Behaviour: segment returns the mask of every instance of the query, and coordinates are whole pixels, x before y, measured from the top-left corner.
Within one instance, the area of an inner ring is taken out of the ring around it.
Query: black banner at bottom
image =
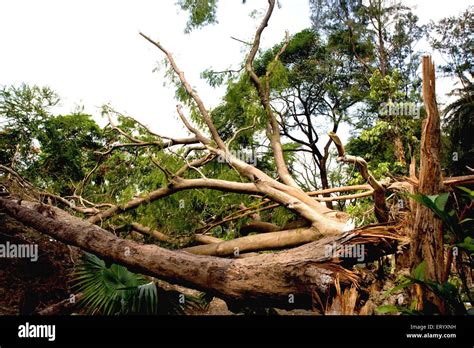
[[[380,347],[391,346],[431,346],[446,345],[450,347],[474,347],[474,317],[398,316],[320,316],[310,317],[288,316],[225,316],[196,316],[136,317],[66,316],[62,317],[6,316],[0,318],[0,348],[34,345],[40,347],[68,346],[87,347],[98,345],[115,345],[135,347],[148,345],[165,346],[185,345],[191,347],[202,345],[210,346],[215,345],[223,346],[236,345],[245,346],[254,345],[313,346],[323,344],[330,346],[358,346],[376,345]]]

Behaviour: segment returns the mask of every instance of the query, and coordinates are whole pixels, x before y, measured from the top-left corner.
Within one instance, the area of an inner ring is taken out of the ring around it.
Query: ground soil
[[[0,219],[0,244],[10,243],[21,244],[38,244],[38,257],[37,262],[32,262],[28,259],[14,258],[0,258],[0,315],[33,314],[37,311],[68,298],[73,294],[70,281],[77,259],[78,253],[65,245],[46,236],[20,226],[15,226],[15,222],[3,216]],[[12,233],[10,227],[8,232],[4,229],[5,224],[15,227],[16,233]]]

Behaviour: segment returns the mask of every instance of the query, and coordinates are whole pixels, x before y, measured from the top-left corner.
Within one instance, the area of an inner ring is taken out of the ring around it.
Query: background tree
[[[3,145],[0,149],[1,164],[5,164],[15,168],[24,169],[29,167],[33,161],[37,159],[38,154],[36,141],[38,133],[41,129],[42,122],[46,120],[52,107],[58,103],[58,97],[52,90],[46,87],[30,86],[23,84],[17,87],[13,86],[4,86],[0,91],[0,116],[2,119],[2,135],[1,140]]]
[[[321,145],[319,139],[324,138],[328,131],[337,132],[340,124],[343,120],[347,121],[349,109],[360,101],[369,88],[363,79],[362,68],[349,49],[345,47],[331,35],[325,43],[312,29],[307,29],[294,35],[290,41],[287,48],[280,58],[283,68],[280,72],[280,86],[275,86],[273,96],[273,105],[280,117],[282,134],[291,141],[298,145],[298,149],[288,151],[299,151],[299,163],[307,175],[300,175],[305,179],[304,184],[307,189],[329,188],[328,166],[331,138]],[[271,60],[281,46],[281,44],[262,54],[261,60],[257,60],[257,73],[263,75],[265,63]],[[310,178],[319,171],[320,182]],[[328,207],[332,207],[331,202],[326,202]]]
[[[454,78],[456,87],[450,95],[458,99],[450,104],[444,109],[445,116],[444,123],[446,132],[449,140],[444,164],[449,174],[459,175],[472,172],[469,168],[474,168],[474,144],[471,136],[473,129],[473,92],[474,60],[472,48],[474,44],[472,33],[474,29],[474,23],[472,12],[474,8],[472,6],[457,17],[450,17],[442,19],[437,23],[432,22],[429,26],[429,40],[432,47],[440,52],[447,63],[439,68],[446,76]]]

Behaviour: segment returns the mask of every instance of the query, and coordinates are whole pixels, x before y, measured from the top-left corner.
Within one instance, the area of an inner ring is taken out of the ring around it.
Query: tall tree
[[[413,137],[417,135],[406,130],[415,129],[418,121],[413,119],[419,115],[418,109],[420,80],[416,73],[419,63],[419,53],[415,48],[416,43],[420,40],[424,32],[424,27],[417,25],[417,17],[410,12],[409,8],[397,3],[380,0],[372,0],[367,2],[357,1],[315,1],[311,2],[313,6],[313,22],[315,27],[326,35],[337,30],[340,41],[347,42],[354,56],[365,68],[366,78],[370,84],[370,92],[365,101],[365,107],[359,108],[357,114],[352,115],[353,122],[358,126],[358,131],[354,132],[357,136],[361,131],[370,132],[370,128],[377,127],[384,135],[380,138],[386,140],[385,144],[393,154],[400,166],[406,168],[407,154],[414,151]],[[415,112],[406,116],[405,111],[399,112],[385,112],[386,105],[414,105],[411,109]],[[378,156],[375,151],[369,151],[370,155]],[[367,152],[354,154],[367,156]],[[365,148],[370,149],[371,144],[366,144]],[[378,126],[377,122],[385,122]],[[360,143],[359,139],[352,140]],[[359,122],[355,121],[357,115]]]
[[[459,175],[471,172],[474,168],[474,144],[470,135],[474,131],[473,126],[474,122],[473,117],[474,98],[473,94],[474,62],[473,50],[474,40],[472,33],[474,29],[474,20],[472,15],[473,7],[471,6],[457,17],[444,18],[437,23],[432,22],[429,26],[429,41],[433,48],[441,53],[446,63],[439,68],[446,76],[454,78],[456,88],[452,91],[451,96],[456,97],[455,101],[449,104],[445,109],[445,129],[450,140],[448,145],[446,166],[449,173]]]
[[[361,66],[351,53],[350,49],[338,40],[337,35],[332,35],[324,41],[310,28],[294,35],[290,40],[287,48],[280,58],[283,68],[280,72],[280,81],[276,81],[272,96],[274,108],[280,116],[282,135],[299,146],[295,150],[303,154],[309,154],[310,162],[309,173],[320,172],[320,184],[307,175],[306,185],[308,189],[329,188],[328,168],[329,150],[332,141],[330,137],[323,145],[319,139],[329,131],[336,133],[340,124],[347,116],[350,108],[362,100],[363,96],[368,92],[368,85],[364,77]],[[266,62],[270,61],[281,45],[277,46],[263,54],[261,60],[257,62],[257,72],[263,75],[265,71]],[[300,164],[304,167],[306,163],[306,156],[299,156]],[[331,202],[327,202],[328,207],[332,207]]]
[[[5,86],[0,89],[0,118],[2,119],[1,128],[2,135],[1,140],[3,146],[0,149],[0,164],[6,164],[12,167],[23,169],[28,168],[37,157],[37,143],[35,143],[42,122],[46,120],[50,113],[51,108],[57,104],[59,100],[57,95],[50,89],[46,87],[30,86],[23,84],[17,87],[15,86]]]

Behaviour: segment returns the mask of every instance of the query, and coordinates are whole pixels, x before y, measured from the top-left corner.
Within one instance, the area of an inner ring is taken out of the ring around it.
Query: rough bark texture
[[[441,143],[440,122],[435,93],[435,67],[428,55],[423,58],[423,97],[425,106],[427,113],[427,117],[423,125],[421,148],[418,193],[426,195],[434,195],[439,193],[442,188],[442,181],[440,161],[440,147]],[[412,268],[414,268],[423,261],[426,261],[426,278],[440,283],[444,278],[444,262],[442,226],[441,221],[437,218],[431,210],[417,203],[414,223],[410,256]],[[443,310],[441,300],[430,297],[438,306],[441,311]]]
[[[311,308],[313,292],[317,292],[319,297],[326,298],[335,278],[346,284],[357,282],[357,276],[343,267],[357,262],[351,259],[343,259],[344,263],[338,264],[339,260],[335,255],[345,244],[364,243],[366,254],[366,262],[395,251],[399,237],[394,234],[396,228],[382,227],[374,227],[335,236],[326,237],[318,241],[285,252],[266,254],[240,259],[228,259],[190,254],[182,251],[170,251],[154,245],[142,245],[132,241],[122,239],[94,225],[72,216],[57,208],[50,207],[52,214],[45,216],[37,211],[37,204],[29,202],[18,202],[11,199],[0,198],[0,209],[20,222],[67,244],[77,246],[106,260],[126,266],[133,271],[157,277],[170,282],[196,289],[206,291],[229,301],[244,301],[248,304],[286,308]],[[330,256],[326,254],[325,245],[333,245],[333,251]],[[295,300],[289,302],[289,297]]]
[[[398,128],[395,132],[394,137],[394,148],[395,156],[398,162],[399,162],[404,166],[406,166],[406,161],[402,138],[401,137]]]
[[[326,158],[324,158],[320,160],[320,170],[321,184],[323,189],[329,189],[329,184],[327,168]],[[333,205],[331,201],[326,201],[326,207],[330,209],[333,209]],[[322,195],[327,198],[331,197],[329,193],[325,194]]]

